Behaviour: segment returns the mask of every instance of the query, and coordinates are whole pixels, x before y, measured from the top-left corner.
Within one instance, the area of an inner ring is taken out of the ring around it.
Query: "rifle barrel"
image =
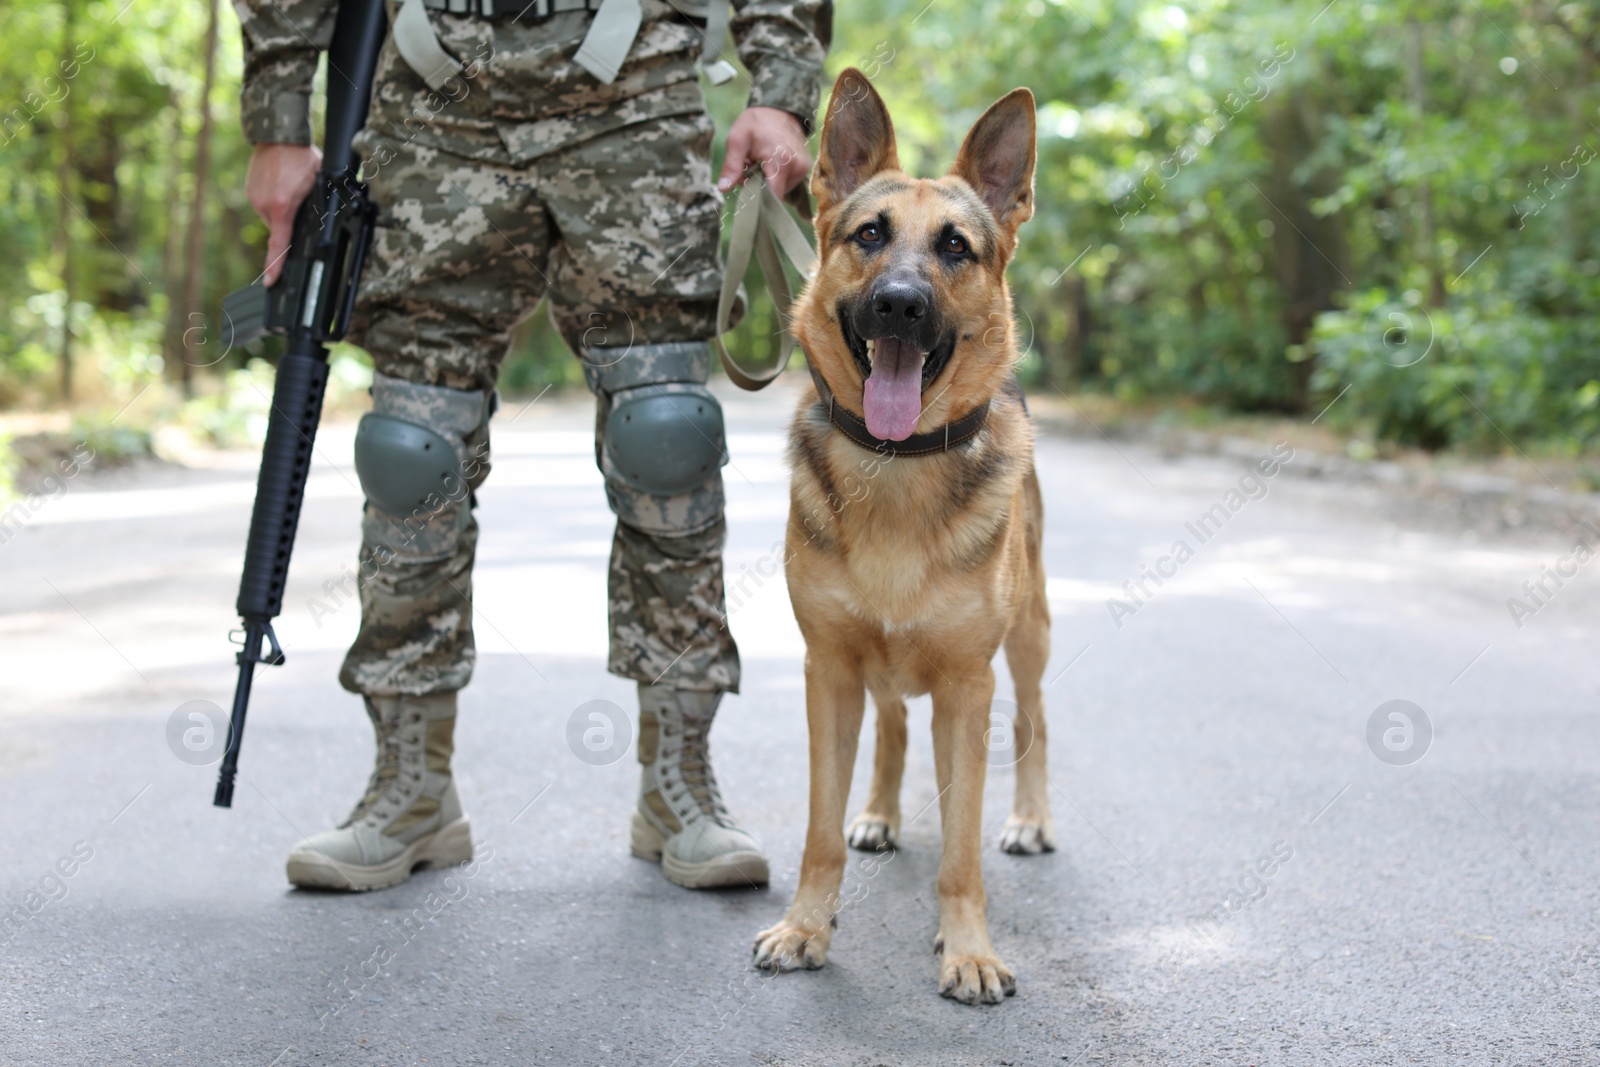
[[[265,624],[248,622],[245,627],[244,646],[238,654],[239,672],[231,713],[228,743],[223,757],[214,798],[214,806],[231,808],[238,760],[255,667],[258,660],[258,652],[265,633]]]

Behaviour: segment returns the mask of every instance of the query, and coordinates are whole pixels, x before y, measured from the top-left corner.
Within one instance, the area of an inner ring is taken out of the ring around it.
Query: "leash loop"
[[[786,258],[807,281],[815,271],[816,255],[801,229],[756,169],[750,173],[739,191],[730,232],[726,266],[717,309],[716,332],[712,343],[729,378],[742,389],[755,392],[774,382],[787,365],[796,344],[786,329],[782,332],[778,357],[771,367],[751,373],[737,365],[723,343],[742,281],[753,255],[757,261],[782,322],[786,327],[794,296],[782,259]]]

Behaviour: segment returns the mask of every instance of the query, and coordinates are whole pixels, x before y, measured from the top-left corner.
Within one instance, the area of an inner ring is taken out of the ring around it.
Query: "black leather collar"
[[[880,454],[892,456],[918,456],[942,453],[971,439],[984,428],[989,414],[991,403],[987,402],[958,419],[932,431],[912,435],[901,442],[878,438],[869,431],[863,419],[836,403],[835,397],[818,371],[808,361],[807,366],[818,393],[820,401],[832,423],[857,445]]]

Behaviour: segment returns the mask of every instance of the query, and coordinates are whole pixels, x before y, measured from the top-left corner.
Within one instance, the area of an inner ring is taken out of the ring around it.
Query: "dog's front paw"
[[[819,969],[825,964],[831,936],[831,927],[825,927],[822,931],[812,932],[786,919],[757,935],[753,951],[753,963],[758,968],[774,972],[795,970],[803,966],[807,969]]]
[[[1014,995],[1016,991],[1015,975],[995,956],[960,956],[946,955],[942,962],[939,990],[941,995],[968,1005],[1000,1003],[1004,997]]]
[[[848,832],[848,842],[851,848],[867,851],[880,851],[895,847],[897,843],[897,830],[891,820],[864,811],[853,820]]]
[[[1055,851],[1056,845],[1053,828],[1048,819],[1026,818],[1011,815],[1006,821],[1000,840],[1000,849],[1009,854],[1028,855]]]

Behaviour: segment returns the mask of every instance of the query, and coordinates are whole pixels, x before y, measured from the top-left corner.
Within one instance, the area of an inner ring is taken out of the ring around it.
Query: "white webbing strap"
[[[425,11],[429,8],[459,14],[471,13],[476,5],[487,18],[496,12],[496,0],[404,0],[393,27],[396,47],[407,63],[436,92],[464,68],[442,48]],[[638,34],[642,19],[640,0],[602,0],[589,29],[573,59],[604,84],[614,83]],[[721,56],[730,21],[729,0],[708,0],[706,7],[707,31],[699,67],[713,84],[721,85],[735,76],[735,68]],[[553,13],[589,9],[586,0],[532,0],[521,8],[543,18]],[[511,5],[521,5],[524,0],[510,0]]]
[[[609,84],[615,80],[637,35],[642,19],[642,10],[639,0],[603,0],[574,59],[602,83]]]
[[[736,73],[735,68],[722,57],[722,49],[727,40],[730,21],[730,0],[709,0],[707,6],[705,40],[700,63],[702,71],[713,85],[721,85],[732,79]]]
[[[787,329],[793,294],[779,251],[807,281],[815,270],[816,256],[800,227],[785,209],[757,170],[748,176],[738,195],[732,224],[723,283],[718,302],[716,332],[712,340],[727,376],[738,386],[752,392],[763,388],[778,378],[788,363],[796,342]],[[748,373],[737,365],[721,340],[729,330],[732,310],[752,254],[756,257],[783,327],[777,361],[764,371]]]
[[[392,32],[395,45],[401,56],[432,90],[441,91],[448,80],[462,72],[462,66],[443,49],[429,20],[424,0],[404,0],[395,19]]]

